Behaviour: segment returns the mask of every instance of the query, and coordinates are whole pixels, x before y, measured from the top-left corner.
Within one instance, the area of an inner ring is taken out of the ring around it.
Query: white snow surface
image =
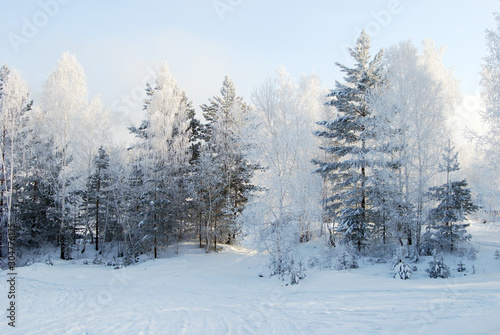
[[[17,269],[17,302],[16,328],[9,327],[5,315],[0,326],[0,334],[498,334],[500,327],[500,261],[493,258],[494,251],[500,248],[500,223],[478,224],[471,226],[474,247],[479,251],[476,260],[461,259],[467,268],[467,275],[455,271],[457,258],[448,260],[454,278],[446,279],[429,279],[425,272],[429,258],[421,259],[411,279],[406,281],[392,278],[391,264],[373,264],[361,259],[361,268],[349,271],[313,268],[307,270],[307,277],[297,285],[289,285],[275,277],[269,277],[266,265],[267,255],[247,248],[225,246],[223,252],[207,254],[193,244],[185,243],[180,246],[179,254],[172,253],[166,258],[147,261],[121,269],[99,265],[83,265],[81,261],[54,261],[54,266],[38,263]],[[311,257],[324,243],[318,240],[304,247],[301,254]],[[7,271],[2,271],[1,302],[8,308],[6,280]],[[476,273],[472,274],[471,268],[474,263]]]

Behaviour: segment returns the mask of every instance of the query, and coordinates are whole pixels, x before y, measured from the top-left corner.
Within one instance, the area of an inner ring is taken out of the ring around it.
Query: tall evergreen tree
[[[95,250],[98,251],[99,247],[100,237],[107,231],[105,226],[103,230],[103,224],[108,222],[108,217],[105,212],[111,201],[111,196],[109,188],[111,179],[108,172],[109,164],[109,156],[102,146],[100,147],[97,155],[94,159],[94,170],[92,174],[88,179],[87,186],[86,198],[84,202],[88,202],[88,206],[84,206],[89,209],[89,218],[91,218],[95,225]]]
[[[317,122],[328,130],[314,132],[317,136],[329,139],[331,144],[320,148],[337,157],[335,162],[324,162],[319,159],[314,160],[320,166],[316,171],[331,180],[336,192],[325,200],[327,203],[326,209],[339,223],[338,230],[344,235],[345,241],[354,244],[360,251],[366,243],[369,236],[370,223],[374,223],[376,214],[373,209],[370,193],[374,184],[373,175],[373,168],[377,166],[377,161],[372,158],[376,145],[373,123],[373,116],[367,99],[377,88],[381,83],[380,66],[382,52],[377,53],[371,60],[370,51],[370,40],[368,35],[363,31],[358,39],[354,48],[350,48],[350,54],[357,64],[352,68],[336,63],[345,74],[345,84],[336,81],[336,88],[332,90],[329,95],[332,100],[326,103],[337,108],[338,115],[334,120]]]
[[[189,172],[190,150],[190,126],[191,122],[189,112],[192,108],[184,93],[177,85],[176,81],[171,74],[168,65],[164,62],[159,67],[154,87],[148,84],[146,90],[148,97],[145,102],[146,120],[144,120],[139,128],[131,127],[130,131],[142,140],[135,148],[139,153],[137,157],[141,160],[141,167],[146,175],[144,181],[145,190],[142,199],[144,209],[143,230],[145,237],[144,241],[152,246],[155,258],[158,256],[158,246],[168,244],[169,235],[179,230],[180,225],[184,218],[183,214],[186,210],[186,202],[188,198],[186,181]]]
[[[211,158],[220,171],[224,192],[224,201],[220,203],[217,212],[217,233],[214,240],[214,246],[218,238],[229,243],[234,242],[240,231],[237,220],[248,201],[249,194],[253,187],[249,181],[255,168],[246,159],[246,146],[241,137],[241,131],[250,108],[243,102],[243,97],[237,96],[233,81],[226,75],[219,96],[209,99],[210,104],[201,105],[203,115],[207,122],[203,130],[202,137]]]

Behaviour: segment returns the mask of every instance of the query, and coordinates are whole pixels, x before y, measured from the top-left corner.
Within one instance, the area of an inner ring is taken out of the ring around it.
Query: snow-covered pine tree
[[[370,51],[370,40],[368,35],[363,31],[357,40],[355,48],[350,48],[350,53],[356,62],[353,68],[336,63],[345,74],[345,84],[336,81],[336,88],[332,90],[329,95],[332,99],[327,103],[337,108],[338,115],[334,120],[317,122],[328,130],[314,132],[318,136],[330,139],[330,144],[321,148],[336,157],[336,162],[325,162],[318,158],[314,162],[320,166],[316,171],[331,180],[335,192],[325,200],[327,202],[326,209],[338,223],[338,230],[342,233],[344,241],[353,244],[360,252],[370,237],[370,224],[376,220],[374,211],[372,207],[372,200],[369,196],[373,185],[373,169],[377,163],[371,158],[376,146],[374,130],[371,126],[373,116],[368,101],[368,96],[373,93],[382,82],[380,71],[380,64],[382,56],[382,51],[378,53],[371,60]]]
[[[21,174],[17,178],[15,195],[16,199],[14,203],[18,228],[17,235],[17,241],[18,245],[31,248],[36,248],[48,243],[56,245],[59,239],[60,224],[56,201],[56,188],[58,183],[59,167],[53,151],[53,144],[44,140],[40,135],[41,113],[40,108],[36,106],[30,114],[27,130],[24,135],[23,151],[24,161]]]
[[[233,81],[226,75],[219,96],[209,99],[209,104],[200,105],[204,117],[207,122],[203,130],[203,138],[206,144],[205,150],[209,152],[213,161],[219,168],[223,185],[225,201],[221,203],[217,211],[217,227],[214,239],[214,246],[218,239],[228,243],[234,243],[240,231],[237,219],[245,207],[250,193],[253,188],[250,182],[255,167],[249,163],[246,156],[247,144],[242,141],[241,132],[250,108],[244,103],[243,98],[237,95]]]
[[[132,127],[128,129],[142,140],[135,148],[139,153],[140,164],[145,174],[145,192],[142,197],[144,216],[142,227],[145,237],[143,241],[150,245],[156,258],[158,254],[158,247],[167,244],[169,240],[169,236],[178,230],[185,208],[188,195],[185,183],[187,179],[189,162],[191,158],[190,149],[190,122],[189,111],[191,107],[184,93],[177,85],[176,81],[171,74],[167,63],[163,61],[158,70],[154,87],[148,84],[146,90],[148,97],[145,102],[146,120],[144,120],[139,128]]]
[[[429,268],[425,270],[428,274],[430,278],[435,278],[433,279],[442,278],[446,278],[450,277],[450,270],[449,266],[444,263],[444,258],[442,253],[437,253],[434,251],[433,259],[429,264]]]
[[[470,225],[461,223],[466,219],[466,215],[471,214],[479,209],[473,202],[471,192],[465,179],[458,181],[453,181],[451,177],[452,173],[460,169],[458,161],[458,153],[454,152],[454,148],[449,140],[444,150],[443,159],[443,164],[440,164],[440,171],[446,173],[446,183],[440,186],[430,188],[430,195],[434,200],[438,201],[438,205],[429,212],[429,223],[426,233],[426,241],[432,245],[428,249],[436,248],[445,249],[449,249],[450,253],[454,251],[456,246],[461,243],[470,239],[471,235],[467,233],[466,228]]]
[[[87,182],[86,193],[88,205],[89,216],[95,224],[95,250],[99,251],[100,236],[105,235],[107,228],[109,209],[109,205],[112,201],[109,188],[111,183],[111,179],[108,172],[109,166],[109,156],[104,148],[100,147],[96,156],[94,159],[94,168],[92,173]]]

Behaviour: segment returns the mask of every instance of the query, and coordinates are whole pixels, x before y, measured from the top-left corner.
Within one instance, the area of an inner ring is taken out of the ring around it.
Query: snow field
[[[474,224],[470,230],[473,235],[473,245],[479,251],[476,260],[462,259],[467,268],[467,276],[455,271],[457,259],[446,259],[454,277],[447,279],[431,279],[426,277],[427,258],[417,264],[418,270],[411,279],[405,281],[391,278],[390,264],[370,264],[362,260],[360,269],[348,271],[309,269],[306,278],[297,285],[288,285],[276,278],[267,276],[266,267],[267,255],[241,247],[225,247],[223,252],[206,254],[191,243],[182,244],[178,255],[172,253],[168,258],[148,261],[122,269],[93,265],[82,265],[82,259],[74,262],[54,261],[54,266],[38,263],[18,269],[17,285],[18,297],[17,327],[13,330],[5,319],[0,326],[0,334],[496,334],[500,326],[500,260],[494,260],[493,253],[500,245],[500,224]],[[6,297],[6,282],[2,279],[1,296]],[[307,247],[302,250],[311,253],[318,248]],[[472,263],[475,267],[476,275],[471,272]]]

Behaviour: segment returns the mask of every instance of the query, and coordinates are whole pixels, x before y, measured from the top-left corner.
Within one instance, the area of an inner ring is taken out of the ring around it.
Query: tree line
[[[15,227],[18,248],[37,248],[48,243],[59,246],[61,259],[69,259],[91,247],[100,253],[107,243],[120,244],[119,256],[130,261],[144,252],[158,258],[164,248],[184,238],[195,239],[207,252],[218,249],[218,244],[235,243],[244,238],[260,243],[270,252],[274,274],[289,273],[294,266],[293,252],[299,244],[323,235],[332,248],[346,244],[358,253],[373,254],[379,251],[404,247],[413,258],[436,250],[456,251],[470,237],[463,222],[467,215],[478,210],[467,182],[459,173],[458,156],[451,140],[449,118],[460,103],[458,82],[442,62],[442,51],[430,41],[425,41],[421,52],[408,40],[371,55],[369,36],[363,31],[350,51],[352,66],[335,63],[345,76],[329,91],[323,89],[317,75],[303,75],[297,83],[283,68],[252,91],[249,104],[237,93],[233,81],[226,75],[219,94],[200,106],[202,119],[198,119],[192,103],[173,77],[166,62],[159,65],[154,81],[145,86],[144,119],[139,125],[128,127],[136,139],[128,149],[114,145],[109,136],[109,114],[98,97],[89,100],[84,72],[74,55],[63,54],[44,84],[40,105],[32,101],[26,84],[16,70],[4,65],[0,72],[0,106],[2,131],[0,196],[2,255],[5,251],[7,227]],[[481,144],[494,143],[496,133],[493,126],[487,138],[474,134]],[[486,67],[483,86],[490,87],[491,74],[498,70]],[[489,111],[499,105],[493,102],[486,115],[492,124],[495,113]],[[498,39],[499,31],[488,34],[490,41]],[[488,155],[496,147],[490,145]]]

